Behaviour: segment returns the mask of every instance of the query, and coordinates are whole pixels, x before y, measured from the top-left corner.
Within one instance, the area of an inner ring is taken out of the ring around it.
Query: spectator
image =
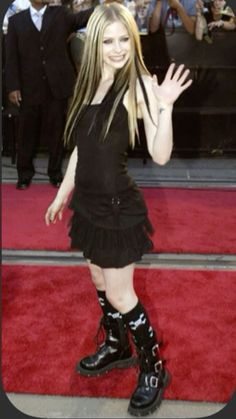
[[[28,8],[30,5],[30,1],[28,0],[16,0],[14,1],[13,1],[7,10],[7,11],[4,17],[2,30],[3,28],[3,33],[5,34],[7,33],[8,25],[8,21],[10,16],[12,16],[17,13]]]
[[[149,31],[149,24],[150,18],[152,11],[152,1],[148,0],[136,0],[136,4],[135,17],[134,15],[140,33],[148,33]]]
[[[220,28],[226,30],[234,30],[236,27],[235,21],[235,17],[234,13],[231,8],[227,5],[225,0],[217,0],[209,1],[209,6],[205,6],[203,0],[196,0],[196,11],[197,9],[196,19],[195,36],[197,40],[201,40],[204,38],[207,42],[212,42],[211,35],[211,31],[215,28]]]
[[[34,172],[33,160],[39,138],[42,132],[47,134],[49,157],[47,172],[51,183],[54,187],[59,187],[62,180],[62,164],[64,152],[63,140],[64,124],[68,98],[71,96],[75,79],[75,73],[68,54],[67,41],[69,35],[80,27],[84,27],[93,9],[75,14],[69,13],[65,7],[59,6],[48,7],[49,0],[30,0],[31,4],[29,8],[9,18],[9,23],[6,41],[6,84],[10,102],[19,107],[19,130],[17,150],[17,161],[18,181],[16,187],[20,189],[26,189],[30,185]]]
[[[81,63],[84,46],[85,27],[80,29],[71,35],[68,40],[72,60],[75,66],[77,73],[78,71]],[[89,9],[93,4],[95,7],[96,3],[92,0],[72,0],[71,7],[73,13],[77,13],[83,10],[85,10]]]
[[[150,32],[156,32],[159,28],[161,24],[165,27],[169,28],[174,27],[184,27],[189,34],[194,34],[196,9],[195,6],[195,0],[152,0],[152,13],[150,19],[149,26]]]

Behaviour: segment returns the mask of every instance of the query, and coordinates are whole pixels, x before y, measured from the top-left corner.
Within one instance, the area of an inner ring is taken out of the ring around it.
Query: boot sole
[[[130,415],[138,417],[145,416],[146,416],[152,413],[159,407],[161,403],[163,398],[163,394],[165,390],[165,388],[169,385],[170,381],[170,376],[167,370],[163,380],[163,386],[160,390],[158,396],[153,402],[152,404],[147,407],[142,409],[134,408],[133,407],[129,405],[128,409],[128,413],[130,413]]]
[[[131,357],[126,359],[122,360],[115,361],[102,368],[98,370],[88,370],[84,368],[80,364],[77,364],[76,368],[76,372],[80,373],[81,375],[88,376],[99,376],[110,371],[111,370],[115,368],[121,369],[123,368],[127,368],[132,366],[137,365],[138,361],[136,357]]]

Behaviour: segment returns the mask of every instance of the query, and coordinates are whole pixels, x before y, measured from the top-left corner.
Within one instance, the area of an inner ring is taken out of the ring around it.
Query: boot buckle
[[[154,369],[156,373],[159,373],[162,366],[162,360],[157,361],[154,365]]]
[[[158,386],[158,377],[154,376],[151,376],[149,380],[149,383],[150,387],[155,388],[159,387]]]
[[[157,355],[159,349],[159,345],[157,342],[152,348],[152,355],[155,356]]]

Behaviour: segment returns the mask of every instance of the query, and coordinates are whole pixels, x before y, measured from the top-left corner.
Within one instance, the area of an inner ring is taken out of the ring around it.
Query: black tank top
[[[114,226],[114,214],[117,221],[117,226],[121,226],[133,225],[140,221],[140,217],[145,217],[147,212],[143,197],[135,183],[128,173],[127,168],[127,151],[129,144],[128,113],[122,101],[119,104],[116,111],[108,133],[105,139],[100,138],[103,130],[105,116],[111,105],[112,95],[108,92],[101,104],[89,105],[80,120],[75,133],[75,141],[78,148],[78,159],[75,177],[75,187],[70,206],[73,210],[81,212],[96,224],[109,227],[110,225]]]

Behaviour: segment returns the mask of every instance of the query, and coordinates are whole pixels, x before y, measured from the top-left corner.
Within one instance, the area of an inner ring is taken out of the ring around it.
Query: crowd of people
[[[235,15],[231,7],[227,6],[227,0],[138,0],[115,0],[128,8],[134,17],[138,26],[140,33],[156,32],[160,25],[167,28],[185,28],[191,34],[195,33],[197,19],[200,15],[205,17],[208,27],[210,31],[215,28],[222,28],[226,30],[234,30],[236,26]],[[111,0],[45,0],[51,6],[66,6],[75,12],[82,11],[100,4],[113,1]],[[15,0],[10,6],[5,16],[3,24],[3,32],[7,33],[8,20],[10,16],[23,10],[30,6],[30,0]],[[197,33],[197,39],[200,39]]]
[[[6,40],[6,59],[5,74],[7,95],[9,102],[19,109],[19,122],[17,152],[18,189],[27,189],[31,183],[34,173],[33,159],[41,136],[48,136],[43,140],[47,145],[49,153],[48,172],[50,183],[56,187],[60,186],[62,179],[62,164],[65,150],[62,140],[68,101],[72,93],[72,89],[82,58],[87,19],[94,7],[103,3],[112,3],[112,0],[15,0],[10,6],[5,16],[3,24],[3,30]],[[140,34],[155,33],[160,30],[167,29],[183,28],[199,41],[204,40],[212,42],[211,34],[216,29],[231,31],[236,29],[236,22],[234,12],[227,4],[226,0],[214,0],[210,1],[192,0],[116,0],[127,8],[135,19]],[[37,13],[41,14],[42,29],[37,27]],[[61,27],[53,22],[60,17],[64,23]],[[87,18],[79,19],[79,13],[85,14]],[[48,36],[43,36],[46,31]]]
[[[234,13],[232,9],[227,4],[225,0],[215,0],[207,2],[207,3],[202,0],[196,0],[196,18],[195,33],[196,39],[202,41],[200,40],[204,39],[209,42],[212,42],[212,32],[215,28],[219,29],[218,28],[229,31],[235,30],[236,26],[236,22]]]

